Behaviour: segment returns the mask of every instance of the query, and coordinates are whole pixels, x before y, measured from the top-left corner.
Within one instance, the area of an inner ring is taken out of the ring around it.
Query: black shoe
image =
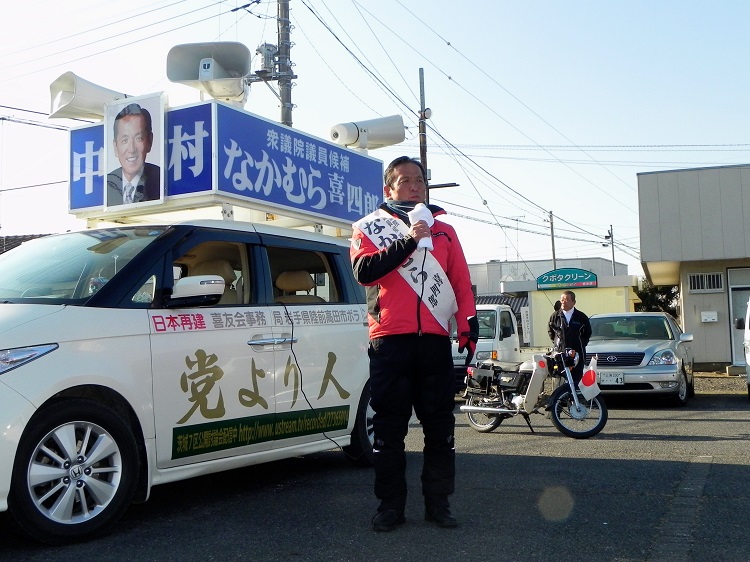
[[[385,511],[380,511],[373,517],[372,521],[373,529],[378,532],[388,532],[393,530],[398,526],[406,522],[403,512],[398,512],[394,510],[383,510]]]
[[[451,513],[449,507],[431,507],[429,506],[425,508],[425,521],[431,522],[442,528],[452,528],[458,526],[458,521]]]

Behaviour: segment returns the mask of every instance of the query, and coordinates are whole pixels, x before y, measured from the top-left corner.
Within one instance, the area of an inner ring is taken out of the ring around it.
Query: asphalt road
[[[686,408],[673,408],[657,402],[609,401],[609,422],[602,433],[588,441],[564,438],[543,415],[531,418],[537,433],[531,434],[522,419],[506,420],[494,433],[480,434],[471,429],[462,414],[457,414],[457,490],[451,501],[462,525],[456,529],[438,529],[424,522],[419,487],[421,432],[417,425],[408,434],[408,474],[411,492],[406,524],[391,533],[373,533],[369,523],[375,509],[371,470],[352,468],[341,453],[332,451],[156,487],[148,503],[132,506],[112,534],[87,543],[62,547],[39,546],[24,539],[10,526],[7,514],[0,514],[0,560],[113,560],[206,561],[210,560],[305,561],[545,561],[750,560],[747,513],[750,497],[748,453],[750,403],[746,394],[698,394]]]

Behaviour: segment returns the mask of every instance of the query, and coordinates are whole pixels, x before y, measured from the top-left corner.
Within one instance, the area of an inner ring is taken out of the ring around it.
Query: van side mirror
[[[735,328],[738,329],[745,329],[745,319],[743,318],[736,318],[734,321]]]
[[[225,280],[218,275],[198,275],[181,278],[175,283],[173,291],[166,304],[166,308],[213,306],[219,302],[225,290]]]

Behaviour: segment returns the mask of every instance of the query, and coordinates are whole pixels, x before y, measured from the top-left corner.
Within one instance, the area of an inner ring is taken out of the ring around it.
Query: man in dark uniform
[[[585,360],[585,350],[592,333],[590,322],[586,314],[575,308],[575,295],[573,291],[567,290],[560,295],[560,309],[551,316],[548,325],[548,334],[555,348],[560,350],[573,349],[578,353],[579,357],[577,365],[571,369],[571,373],[576,383],[580,381],[583,375]]]

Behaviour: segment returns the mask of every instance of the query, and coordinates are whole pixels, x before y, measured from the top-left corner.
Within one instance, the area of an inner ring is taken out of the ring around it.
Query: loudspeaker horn
[[[374,149],[401,143],[405,138],[405,129],[401,115],[394,115],[385,117],[356,122],[338,124],[332,127],[330,131],[331,140],[338,144],[347,146],[365,149]]]
[[[102,119],[104,115],[104,107],[106,103],[130,97],[128,95],[105,88],[81,78],[72,72],[66,72],[50,84],[50,95],[51,99],[50,118],[69,118]]]
[[[178,45],[171,48],[167,57],[167,76],[170,81],[196,88],[214,98],[230,101],[245,101],[247,94],[247,83],[245,78],[250,72],[250,51],[244,44],[236,42],[210,42]]]

